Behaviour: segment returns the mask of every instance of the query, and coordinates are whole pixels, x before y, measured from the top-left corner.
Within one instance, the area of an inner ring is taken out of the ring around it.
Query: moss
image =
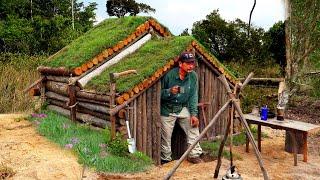
[[[88,60],[94,57],[101,52],[106,49],[115,45],[120,41],[124,39],[129,35],[135,31],[138,26],[148,20],[151,17],[128,16],[130,17],[116,18],[110,18],[105,20],[83,35],[75,40],[69,45],[63,49],[55,55],[49,60],[45,61],[43,65],[51,67],[66,67],[70,69],[80,66]]]
[[[179,55],[182,51],[186,49],[188,45],[192,42],[193,38],[189,36],[184,36],[182,37],[174,37],[162,40],[155,39],[150,41],[143,46],[134,53],[130,55],[116,64],[110,67],[103,72],[100,76],[96,77],[87,84],[85,88],[88,89],[94,89],[100,92],[109,92],[108,80],[109,82],[109,73],[116,72],[121,72],[126,70],[133,69],[137,70],[138,74],[136,75],[132,75],[118,79],[117,82],[117,92],[124,92],[129,90],[142,81],[146,78],[150,77],[155,71],[166,64],[169,60],[174,58]]]

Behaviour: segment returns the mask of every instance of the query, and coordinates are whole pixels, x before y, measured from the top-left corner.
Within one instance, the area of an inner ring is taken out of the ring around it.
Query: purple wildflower
[[[73,148],[73,144],[66,144],[65,147],[67,149],[72,149]]]
[[[39,118],[46,118],[48,116],[46,114],[42,113],[40,115],[39,113]]]
[[[79,143],[79,139],[77,137],[73,137],[72,139],[71,137],[71,142],[72,144],[76,144]]]
[[[106,148],[107,144],[101,143],[99,145],[100,148]]]
[[[33,113],[30,115],[34,118],[46,118],[47,116],[47,115],[43,113],[37,114],[38,113]]]

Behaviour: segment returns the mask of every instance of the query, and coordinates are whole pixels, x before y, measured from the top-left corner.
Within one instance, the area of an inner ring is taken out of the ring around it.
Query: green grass
[[[129,17],[117,18],[111,18],[107,19],[96,26],[92,29],[87,32],[82,36],[75,40],[61,51],[59,52],[48,61],[46,61],[43,65],[51,67],[65,67],[71,69],[77,67],[81,65],[101,52],[106,49],[115,45],[120,41],[121,41],[136,30],[137,27],[149,19],[151,17],[127,16]]]
[[[124,92],[129,90],[142,81],[146,78],[150,77],[155,71],[162,67],[171,59],[177,57],[180,53],[186,49],[188,45],[192,42],[193,38],[186,36],[181,37],[174,37],[166,39],[158,40],[152,40],[147,43],[134,53],[130,55],[116,64],[110,67],[104,71],[101,75],[94,78],[86,85],[85,89],[94,89],[100,92],[108,92],[109,88],[108,84],[109,78],[109,73],[114,72],[120,72],[131,69],[136,69],[139,75],[132,75],[125,77],[117,79],[117,92]]]
[[[134,172],[146,170],[152,163],[150,158],[140,152],[132,154],[127,153],[127,143],[118,136],[114,141],[110,141],[110,133],[109,129],[101,130],[94,129],[89,126],[71,122],[68,118],[59,115],[50,111],[44,111],[47,117],[33,117],[29,119],[38,125],[37,129],[40,134],[46,137],[50,140],[58,144],[63,148],[69,149],[75,152],[78,156],[79,162],[87,166],[95,168],[98,172]]]
[[[205,141],[201,142],[201,146],[205,152],[206,151],[209,152],[211,157],[217,158],[218,156],[219,147],[221,143],[221,140],[217,140],[215,141]],[[235,136],[233,136],[233,146],[235,146],[244,145],[246,142],[246,136],[244,131],[239,134]],[[230,159],[230,155],[228,146],[230,145],[230,136],[229,136],[226,142],[226,144],[222,153],[222,157],[224,157],[228,159]],[[251,129],[251,133],[252,133],[255,139],[257,139],[257,129],[253,126],[249,129]],[[233,151],[233,155],[235,159],[243,160],[242,159],[242,157],[238,154],[234,152]],[[268,138],[267,134],[266,134],[262,132],[261,136],[263,137],[261,138]]]
[[[25,112],[33,111],[35,103],[34,98],[30,97],[28,93],[23,93],[23,90],[31,84],[40,77],[38,72],[36,70],[37,66],[47,57],[45,56],[31,56],[20,54],[4,53],[0,53],[0,106],[0,113]]]
[[[118,63],[108,68],[100,75],[94,78],[86,85],[85,89],[94,89],[100,92],[109,92],[109,86],[107,82],[109,82],[109,73],[116,72],[120,72],[131,69],[134,69],[138,71],[138,75],[132,75],[118,79],[116,84],[117,92],[121,93],[129,90],[147,78],[154,74],[154,72],[165,65],[169,60],[174,58],[178,56],[182,51],[186,50],[187,46],[195,39],[190,36],[181,36],[177,37],[173,37],[165,39],[154,39],[150,41],[143,46],[134,53],[125,58]],[[218,60],[216,60],[220,66],[224,67],[227,70]],[[228,72],[234,77],[232,73]]]

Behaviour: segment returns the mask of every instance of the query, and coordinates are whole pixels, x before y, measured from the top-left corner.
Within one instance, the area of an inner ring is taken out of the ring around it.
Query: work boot
[[[191,163],[196,164],[205,162],[199,157],[188,157],[187,160]]]

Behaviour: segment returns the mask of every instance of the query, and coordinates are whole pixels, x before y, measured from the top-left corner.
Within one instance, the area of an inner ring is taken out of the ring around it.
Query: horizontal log
[[[68,85],[65,83],[58,82],[52,81],[47,81],[45,84],[46,89],[53,92],[64,95],[68,95]]]
[[[284,81],[284,78],[251,78],[250,82],[251,81],[259,81],[263,82],[267,81],[274,82],[279,82],[277,83]],[[238,78],[238,80],[243,81],[247,78]]]
[[[76,100],[80,102],[84,102],[98,105],[105,106],[109,107],[110,105],[110,103],[97,101],[89,99],[83,98],[78,98],[80,97],[76,98]]]
[[[40,88],[36,87],[33,88],[29,90],[29,95],[32,96],[40,96],[41,95]]]
[[[90,72],[88,73],[80,79],[79,80],[79,84],[81,84],[81,87],[84,87],[90,80],[96,76],[100,75],[105,69],[117,63],[122,59],[131,54],[141,47],[144,44],[151,39],[151,34],[146,34],[140,39],[135,42],[134,42],[125,49],[101,65]],[[114,49],[113,49],[114,51],[116,50]]]
[[[61,76],[55,76],[50,75],[46,76],[46,79],[52,81],[60,82],[65,83],[69,83],[69,77]]]
[[[86,102],[81,101],[77,101],[78,105],[78,106],[83,107],[89,109],[93,111],[101,112],[102,113],[109,114],[109,110],[108,106],[110,105],[102,105]],[[62,101],[66,103],[69,102],[69,98],[65,96],[52,92],[46,92],[46,97],[57,100]]]
[[[111,109],[105,106],[98,105],[84,102],[77,102],[78,106],[82,107],[95,111],[107,114],[109,114],[110,110]]]
[[[43,66],[39,66],[37,69],[41,74],[48,75],[66,76],[74,75],[76,74],[74,74],[68,69],[64,67],[58,67],[56,68]]]
[[[91,115],[101,119],[108,120],[110,119],[110,116],[108,114],[96,112],[97,111],[93,111],[89,109],[79,106],[75,109],[77,109],[77,113],[78,112]],[[50,104],[58,106],[68,110],[70,109],[69,106],[67,106],[66,102],[57,100],[55,99],[48,98],[47,101]]]
[[[40,78],[33,83],[25,89],[23,91],[24,93],[28,92],[28,91],[36,86],[37,86],[41,83],[46,79],[44,75],[43,77]]]
[[[103,95],[92,93],[87,92],[83,91],[78,91],[76,94],[77,97],[91,100],[107,103],[110,101],[110,97],[107,95]]]
[[[77,120],[81,120],[82,122],[89,123],[89,124],[97,126],[102,128],[111,127],[111,126],[110,122],[107,121],[90,115],[82,113],[77,112],[76,115]],[[56,111],[57,112],[62,115],[69,117],[70,115],[70,111],[61,107],[53,105],[49,105],[46,107],[50,110]]]
[[[69,101],[69,98],[67,97],[54,92],[49,91],[48,90],[45,94],[47,98],[53,99],[56,100],[62,101],[66,103]]]

